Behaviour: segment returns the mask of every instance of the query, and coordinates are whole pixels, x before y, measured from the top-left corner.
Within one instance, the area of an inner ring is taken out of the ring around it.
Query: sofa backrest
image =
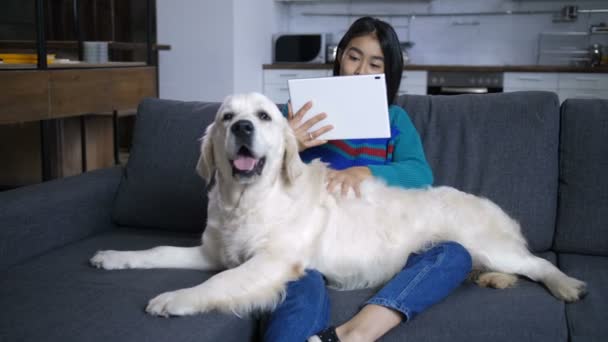
[[[207,202],[205,190],[205,183],[196,172],[195,168],[200,152],[200,140],[206,128],[213,120],[219,107],[219,103],[186,102],[154,99],[144,99],[138,109],[131,153],[119,186],[113,210],[114,223],[125,226],[158,228],[190,232],[202,232],[206,223]]]
[[[559,104],[555,94],[543,92],[523,92],[491,95],[425,96],[402,95],[397,102],[409,113],[421,136],[427,157],[435,175],[435,185],[450,185],[462,190],[490,198],[520,222],[533,250],[542,251],[550,248],[553,240],[557,197],[559,118]],[[200,233],[205,226],[207,200],[205,196],[205,182],[196,174],[195,167],[199,154],[199,140],[208,124],[212,122],[220,103],[186,102],[169,100],[147,99],[139,105],[130,157],[119,187],[113,211],[113,218],[118,225],[157,228]]]
[[[449,185],[465,191],[491,199],[519,222],[532,250],[543,251],[551,247],[554,235],[557,198],[559,123],[559,103],[556,95],[548,92],[516,92],[510,93],[480,95],[428,96],[402,95],[397,101],[408,113],[420,133],[428,161],[433,171],[436,185]]]
[[[569,99],[562,104],[561,119],[560,163],[559,186],[559,198],[555,250],[562,252],[571,252],[600,255],[608,255],[608,100],[597,100]]]

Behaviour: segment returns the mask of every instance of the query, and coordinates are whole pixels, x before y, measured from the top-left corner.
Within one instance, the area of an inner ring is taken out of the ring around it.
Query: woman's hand
[[[360,187],[361,182],[372,175],[370,169],[367,167],[363,166],[361,167],[352,167],[340,171],[334,170],[330,170],[328,174],[328,183],[327,188],[330,193],[332,193],[336,187],[340,187],[341,195],[346,196],[350,188],[352,188],[358,198],[361,196]]]
[[[308,130],[313,126],[327,117],[326,113],[321,113],[314,116],[303,123],[301,123],[302,120],[307,111],[312,107],[312,102],[309,101],[300,109],[294,114],[291,106],[291,102],[288,103],[288,121],[298,141],[298,147],[300,152],[308,148],[325,144],[328,140],[316,140],[319,136],[333,129],[333,126],[329,125],[324,126],[314,131],[310,132]]]

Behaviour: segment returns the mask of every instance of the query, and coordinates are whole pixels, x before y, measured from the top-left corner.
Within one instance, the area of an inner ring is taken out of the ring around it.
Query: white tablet
[[[332,130],[322,135],[317,139],[335,140],[373,138],[390,138],[390,127],[385,78],[384,74],[374,74],[372,75],[343,76],[303,79],[294,79],[288,81],[291,102],[294,112],[298,110],[308,101],[312,101],[313,106],[307,113],[302,122],[321,112],[327,113],[327,118],[318,123],[308,131],[312,131],[329,124],[335,126]]]

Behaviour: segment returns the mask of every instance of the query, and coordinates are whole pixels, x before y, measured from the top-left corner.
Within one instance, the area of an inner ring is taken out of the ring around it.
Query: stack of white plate
[[[98,41],[83,41],[84,51],[84,61],[88,63],[93,63],[98,64],[103,63],[107,63],[109,59],[108,56],[108,42]]]

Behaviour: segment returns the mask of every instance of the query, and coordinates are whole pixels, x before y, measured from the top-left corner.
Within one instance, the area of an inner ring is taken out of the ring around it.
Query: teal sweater
[[[355,166],[367,166],[370,170],[372,175],[386,181],[388,185],[410,188],[426,187],[432,184],[433,180],[432,172],[426,160],[419,135],[408,115],[401,107],[392,104],[389,108],[389,114],[391,130],[391,137],[386,139],[362,139],[332,140],[326,144],[308,149],[300,153],[303,161],[308,162],[318,158],[327,163],[334,169],[340,170]],[[287,115],[286,105],[282,110],[284,115]]]

